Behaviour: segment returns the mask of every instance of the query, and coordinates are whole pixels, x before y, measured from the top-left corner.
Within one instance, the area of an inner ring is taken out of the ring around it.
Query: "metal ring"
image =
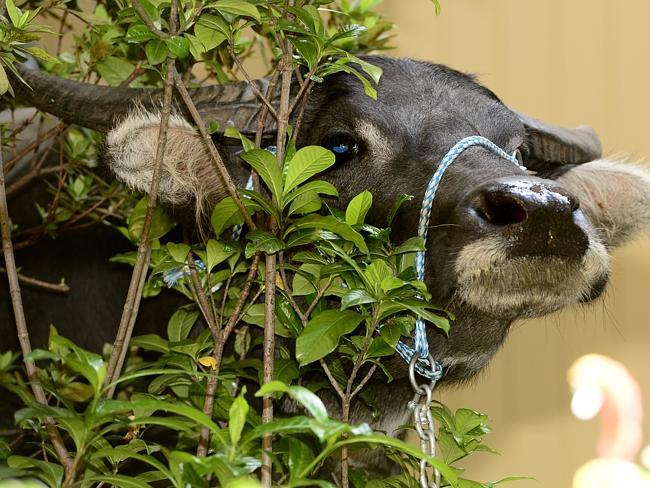
[[[409,363],[409,378],[414,391],[420,395],[426,394],[426,390],[419,385],[416,380],[415,373],[416,375],[415,366],[420,358],[416,351],[414,352]],[[428,358],[429,363],[432,368],[433,376],[430,383],[432,385],[434,385],[436,381],[435,376],[437,369],[441,369],[440,365],[435,361],[431,354],[428,354]]]

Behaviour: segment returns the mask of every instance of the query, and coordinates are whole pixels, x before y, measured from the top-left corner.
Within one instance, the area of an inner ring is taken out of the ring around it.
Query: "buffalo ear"
[[[208,205],[224,195],[223,186],[210,165],[210,156],[200,135],[181,115],[171,115],[169,122],[158,196],[161,201],[174,206],[185,207],[194,206],[198,217],[202,216]],[[105,146],[105,158],[108,165],[118,178],[129,186],[143,192],[150,192],[158,143],[160,114],[136,109],[123,118],[107,135]]]
[[[600,158],[602,154],[600,141],[594,130],[588,126],[581,126],[573,129],[569,129],[545,123],[520,113],[516,113],[525,127],[526,135],[526,147],[528,154],[526,161],[527,169],[534,171],[547,171],[566,164],[582,164]]]
[[[581,208],[608,247],[615,247],[650,229],[650,171],[638,165],[613,160],[601,159],[572,167],[557,178],[561,185],[578,199]]]

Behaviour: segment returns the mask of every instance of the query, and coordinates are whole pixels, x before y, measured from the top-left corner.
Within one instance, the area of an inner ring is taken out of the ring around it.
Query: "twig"
[[[183,82],[175,68],[172,68],[174,80],[178,92],[186,105],[196,124],[210,154],[211,161],[221,178],[229,194],[233,199],[241,213],[246,224],[253,231],[256,227],[247,211],[227,170],[220,155],[219,154],[206,128],[205,123],[196,108]]]
[[[330,382],[341,399],[341,400],[345,400],[345,393],[340,386],[338,382],[334,377],[325,360],[321,358],[320,363],[322,368],[326,374]]]
[[[267,255],[266,254],[265,260],[266,271],[265,278],[264,335],[263,360],[263,381],[265,385],[273,380],[274,351],[275,347],[275,297],[276,275],[276,255]],[[263,487],[270,488],[272,483],[272,459],[269,454],[272,449],[272,434],[263,435],[262,442],[262,474],[261,479]],[[262,423],[270,423],[273,419],[273,394],[268,394],[263,397],[262,418]]]
[[[373,364],[362,380],[352,393],[350,395],[350,399],[353,399],[363,388],[371,378],[374,374],[377,368],[377,364]]]
[[[13,158],[3,165],[5,174],[18,162],[27,154],[44,142],[53,137],[57,136],[65,128],[66,124],[65,123],[61,123],[38,136],[39,137],[29,144],[16,154]]]
[[[115,391],[116,385],[115,381],[119,375],[126,356],[128,345],[137,316],[151,251],[151,242],[149,238],[158,191],[162,166],[167,140],[167,132],[171,109],[174,75],[174,62],[173,58],[168,58],[162,110],[155,162],[149,194],[149,199],[136,259],[120,323],[109,361],[106,379],[107,390],[106,397],[111,398]],[[176,19],[176,2],[172,1],[170,17],[170,30],[174,34]],[[134,6],[140,3],[134,0]]]
[[[219,340],[220,332],[216,319],[208,303],[202,286],[199,279],[196,264],[190,252],[188,256],[188,262],[190,270],[190,276],[196,298],[203,315],[212,334],[215,343]]]
[[[47,406],[47,399],[38,378],[36,367],[34,361],[26,358],[32,351],[24,312],[18,276],[14,257],[9,224],[9,216],[5,190],[4,172],[0,170],[0,233],[2,237],[3,252],[17,332],[24,360],[25,366],[34,396],[39,403]],[[65,469],[65,486],[71,485],[74,481],[75,474],[72,466],[72,462],[52,416],[46,416],[43,420],[51,442],[59,460]],[[2,151],[0,142],[0,167],[2,167]]]
[[[139,60],[133,70],[126,79],[121,82],[119,86],[122,87],[127,87],[137,78],[142,75],[146,73],[145,69],[141,67],[142,61],[143,60]]]
[[[63,283],[57,284],[50,283],[26,276],[20,273],[17,273],[18,282],[28,287],[39,288],[48,291],[56,293],[68,293],[70,290],[69,286]],[[7,268],[0,266],[0,273],[7,273]]]
[[[224,347],[227,340],[242,315],[242,311],[245,303],[250,293],[251,288],[258,269],[260,258],[259,253],[256,253],[251,263],[243,289],[228,322],[219,335],[218,339],[215,344],[212,357],[214,358],[215,362],[207,383],[203,411],[207,415],[212,418],[214,399],[218,382],[218,378]],[[197,450],[197,456],[201,457],[207,455],[210,432],[206,426],[202,426],[199,435],[199,442]]]
[[[238,57],[234,51],[231,45],[229,51],[233,60],[234,60],[245,79],[250,87],[251,87],[258,98],[264,105],[271,114],[277,119],[279,114],[277,112],[270,102],[270,100],[263,94],[257,86],[252,80],[245,69],[241,61]]]
[[[279,267],[280,273],[282,280],[284,289],[287,297],[292,307],[303,323],[304,326],[306,321],[305,315],[301,308],[296,301],[288,281],[285,270],[284,263],[284,256],[283,252],[279,252]]]
[[[319,290],[316,296],[312,302],[309,306],[305,313],[305,319],[307,320],[312,312],[324,295],[331,285],[334,279],[334,275],[331,275],[326,283],[323,288]]]
[[[169,38],[170,35],[157,28],[149,17],[144,9],[141,4],[139,0],[133,0],[132,5],[135,11],[137,12],[141,19],[150,31],[154,33],[158,37],[163,38]],[[169,29],[173,32],[176,29]]]

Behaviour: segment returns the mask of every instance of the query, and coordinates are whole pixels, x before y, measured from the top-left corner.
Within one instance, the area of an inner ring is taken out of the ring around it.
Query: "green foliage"
[[[335,163],[335,155],[318,145],[296,149],[290,141],[283,161],[261,148],[230,126],[224,134],[242,142],[242,160],[259,175],[264,186],[251,191],[239,190],[242,201],[259,226],[234,240],[232,231],[244,221],[232,197],[223,198],[212,208],[210,236],[196,242],[175,242],[169,232],[177,225],[161,206],[154,210],[151,232],[152,249],[144,295],[152,299],[167,287],[189,299],[168,321],[165,336],[150,334],[133,337],[125,369],[114,384],[107,384],[108,355],[88,352],[52,331],[47,349],[33,351],[30,358],[38,363],[38,378],[52,400],[45,406],[35,400],[15,353],[0,354],[0,385],[21,403],[14,417],[21,434],[18,441],[0,437],[0,479],[33,477],[53,487],[69,482],[45,428],[44,418],[50,417],[63,435],[75,465],[78,486],[192,486],[257,487],[263,451],[262,437],[273,433],[273,477],[278,486],[333,486],[325,462],[340,458],[341,449],[382,449],[403,468],[401,475],[383,479],[362,470],[350,471],[351,486],[419,486],[414,474],[423,459],[442,473],[444,487],[493,487],[501,482],[483,484],[465,480],[454,463],[475,452],[490,451],[481,441],[489,431],[485,416],[463,408],[454,414],[440,404],[432,410],[439,423],[440,458],[430,459],[418,448],[345,418],[333,419],[319,395],[327,392],[333,397],[360,384],[356,373],[373,374],[384,383],[393,379],[381,360],[392,355],[399,338],[410,336],[417,316],[448,333],[452,316],[433,303],[425,284],[414,277],[414,254],[424,246],[418,237],[399,244],[392,241],[390,229],[401,205],[412,197],[402,195],[388,215],[386,229],[365,222],[374,202],[371,192],[361,192],[343,209],[335,209],[331,200],[339,195],[333,185],[317,177]],[[46,70],[64,77],[113,85],[159,86],[169,57],[182,73],[200,67],[219,84],[234,80],[237,59],[244,60],[256,50],[274,67],[283,56],[277,39],[286,39],[293,48],[294,67],[303,67],[310,83],[319,83],[331,73],[346,72],[359,79],[367,95],[374,98],[382,70],[357,57],[366,52],[387,49],[392,25],[373,10],[380,0],[300,1],[285,9],[285,0],[220,0],[205,2],[178,0],[178,32],[169,34],[170,2],[140,0],[141,12],[128,1],[99,3],[92,14],[78,10],[76,3],[52,4],[32,11],[6,0],[6,16],[0,17],[0,93],[11,90],[6,71],[19,75],[15,65],[30,53]],[[43,234],[55,235],[77,224],[106,220],[136,245],[142,237],[148,198],[134,198],[119,185],[103,181],[94,170],[101,138],[90,131],[71,128],[57,141],[66,166],[50,189],[55,204],[41,209]],[[262,263],[248,284],[245,277],[259,254],[277,255],[280,272],[276,277],[275,334],[278,338],[272,381],[265,384],[262,375],[265,269]],[[39,17],[64,11],[85,21],[88,27],[75,36],[74,52],[52,56],[29,44],[49,30],[33,22]],[[271,395],[277,400],[274,420],[263,423],[257,397]],[[363,390],[347,402],[362,402],[379,417],[381,407]],[[209,436],[206,455],[196,455],[201,427]],[[137,254],[133,251],[113,257],[113,261],[133,265]],[[215,320],[216,333],[201,326],[199,318]],[[235,332],[230,338],[220,336],[231,321]],[[116,385],[117,399],[106,399],[106,391]],[[296,406],[293,412],[279,408],[288,402]],[[212,404],[207,391],[217,382]],[[219,355],[219,338],[227,343]]]

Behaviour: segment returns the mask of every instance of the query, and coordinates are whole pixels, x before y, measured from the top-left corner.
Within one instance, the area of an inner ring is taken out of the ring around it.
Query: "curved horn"
[[[528,147],[530,152],[526,163],[528,168],[535,171],[546,170],[566,164],[580,164],[600,158],[602,154],[602,150],[599,138],[593,129],[588,126],[581,126],[574,129],[569,129],[545,123],[520,113],[516,113],[525,127]]]
[[[17,80],[12,84],[18,98],[43,111],[56,116],[64,121],[104,132],[110,131],[117,120],[137,104],[152,109],[160,107],[162,96],[162,89],[112,87],[102,86],[64,79],[31,69],[21,69],[21,75],[30,87]],[[261,108],[261,104],[252,88],[245,82],[236,82],[231,84],[202,87],[188,91],[206,125],[216,121],[222,129],[228,124],[232,124],[244,133],[254,133],[256,129],[257,116]],[[261,92],[265,93],[269,82],[266,78],[253,81]],[[275,122],[272,117],[268,117],[264,132],[269,133],[275,129]],[[184,106],[181,111],[187,114]]]

